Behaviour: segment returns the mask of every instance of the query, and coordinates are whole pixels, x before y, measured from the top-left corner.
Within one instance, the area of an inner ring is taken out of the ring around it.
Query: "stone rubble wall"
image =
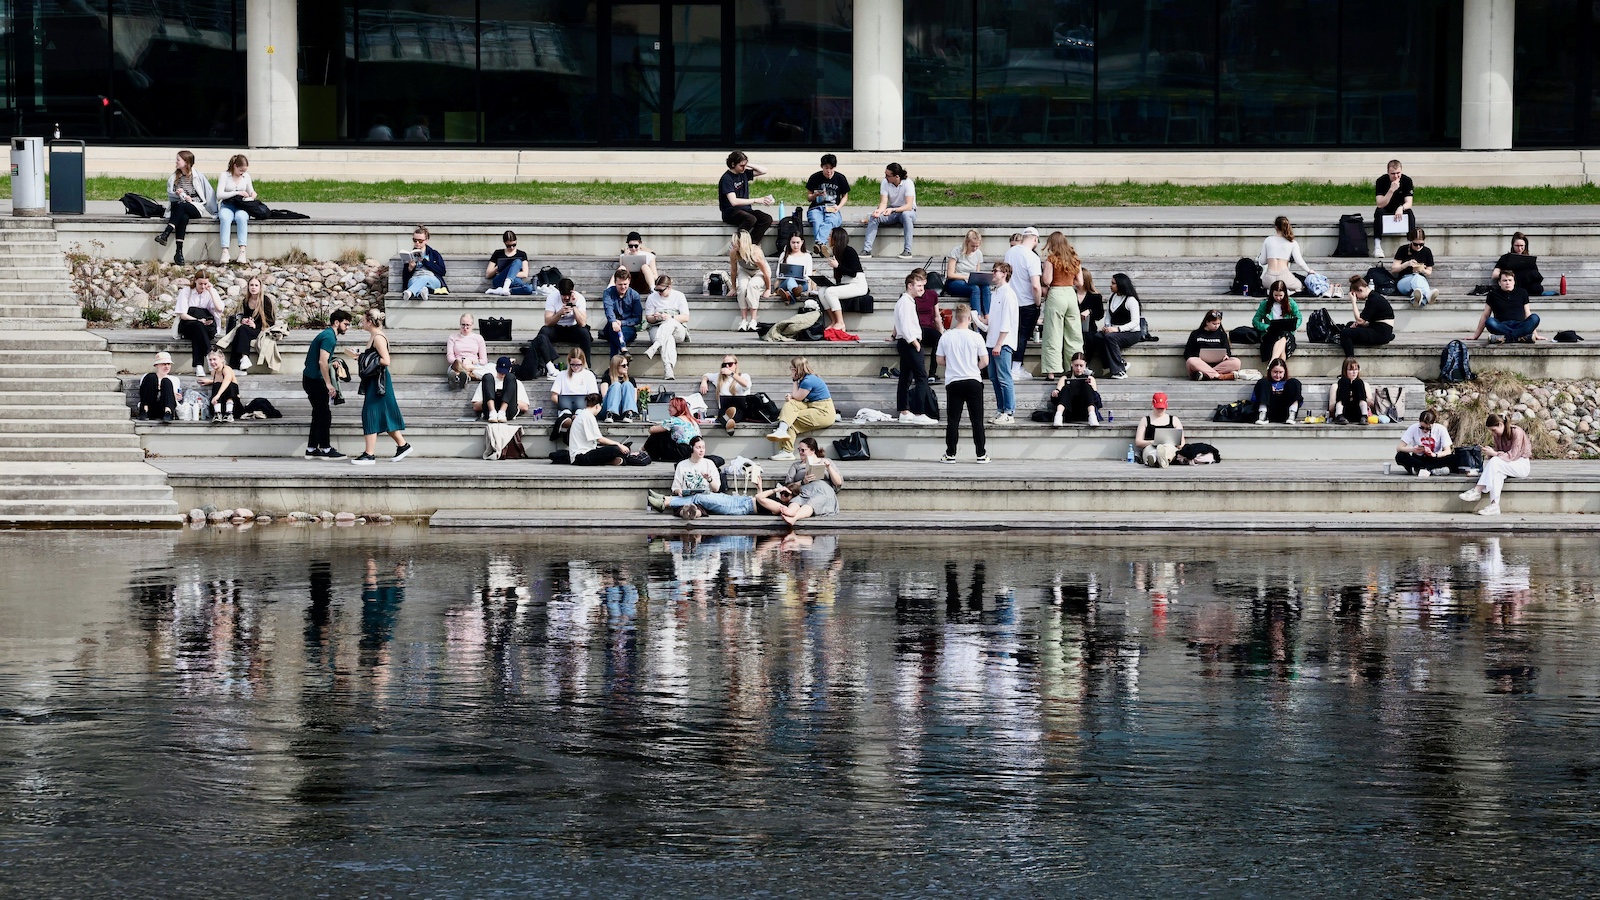
[[[1497,412],[1524,428],[1534,440],[1536,457],[1577,459],[1600,457],[1600,382],[1593,380],[1551,380],[1523,383],[1509,390],[1501,379],[1492,387],[1472,382],[1450,385],[1430,386],[1427,401],[1447,426],[1453,419],[1470,417],[1474,421],[1461,423],[1473,427],[1473,433],[1483,432],[1482,416],[1490,412]],[[1553,439],[1554,452],[1540,452],[1540,431]],[[1452,427],[1451,432],[1455,436],[1459,429]]]

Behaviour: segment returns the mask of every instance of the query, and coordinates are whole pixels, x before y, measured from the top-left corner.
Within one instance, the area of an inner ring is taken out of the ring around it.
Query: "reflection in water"
[[[385,530],[202,531],[158,544],[141,535],[0,535],[7,559],[78,558],[81,568],[0,573],[0,746],[0,867],[51,894],[99,875],[109,841],[119,846],[117,880],[156,894],[196,883],[257,892],[353,891],[438,893],[547,892],[579,884],[624,891],[733,893],[787,886],[802,865],[815,892],[862,884],[877,893],[1150,892],[1303,893],[1309,883],[1385,895],[1401,876],[1418,894],[1452,891],[1466,872],[1491,889],[1594,882],[1586,841],[1595,797],[1595,561],[1588,541],[1399,539],[1355,551],[1327,538],[1172,539],[1153,549],[1115,538],[671,535],[569,538]],[[72,602],[39,604],[41,585]]]

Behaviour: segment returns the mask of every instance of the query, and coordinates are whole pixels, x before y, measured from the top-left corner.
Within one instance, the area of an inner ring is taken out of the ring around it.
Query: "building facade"
[[[1590,47],[1600,28],[1600,4],[1570,0],[953,0],[708,0],[642,3],[613,0],[0,0],[4,73],[3,113],[15,134],[52,134],[101,142],[236,146],[732,146],[897,149],[1458,147],[1476,149],[1595,146],[1600,143],[1600,91]]]

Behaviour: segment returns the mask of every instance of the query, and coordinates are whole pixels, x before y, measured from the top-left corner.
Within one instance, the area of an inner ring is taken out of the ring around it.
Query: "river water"
[[[1592,538],[1337,536],[801,536],[434,533],[422,528],[271,527],[167,533],[0,533],[0,896],[134,896],[950,896],[1308,896],[1583,895],[1600,887],[1593,842],[1600,823],[1600,621],[1594,597],[1600,568]]]

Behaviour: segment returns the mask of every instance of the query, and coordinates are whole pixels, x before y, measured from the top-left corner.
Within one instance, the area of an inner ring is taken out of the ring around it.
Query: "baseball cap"
[[[1163,392],[1155,392],[1152,398],[1152,404],[1154,408],[1164,409],[1168,407],[1168,396]]]
[[[1029,226],[1022,229],[1020,233],[1026,236],[1032,236],[1037,237],[1041,234],[1034,226]]]
[[[512,359],[508,356],[500,356],[496,362],[496,372],[502,374],[510,372],[514,365]]]
[[[169,352],[164,351],[156,353],[154,360],[153,365],[162,364],[172,364],[173,362],[172,358]]]

